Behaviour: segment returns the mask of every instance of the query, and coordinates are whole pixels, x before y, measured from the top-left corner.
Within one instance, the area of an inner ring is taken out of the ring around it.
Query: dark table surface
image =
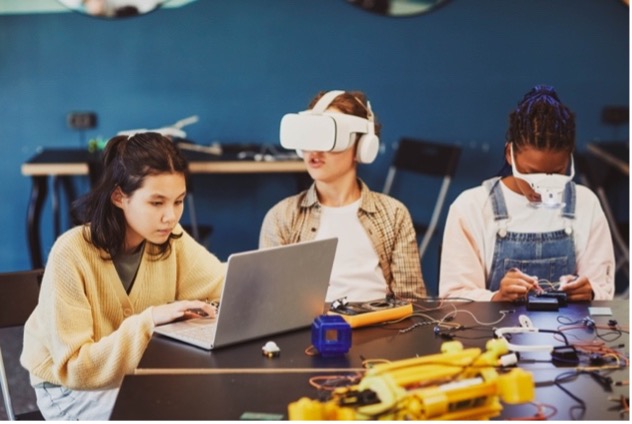
[[[111,418],[117,420],[241,419],[247,413],[273,414],[267,418],[287,419],[287,405],[303,397],[318,399],[322,394],[307,382],[312,375],[345,374],[345,370],[362,369],[364,359],[382,359],[391,361],[438,353],[445,338],[435,333],[433,324],[426,323],[454,313],[453,321],[472,329],[452,333],[466,347],[483,347],[493,336],[493,328],[519,326],[519,315],[528,315],[536,328],[555,330],[565,323],[579,322],[590,316],[589,307],[609,307],[613,315],[595,315],[591,317],[598,326],[607,326],[609,320],[615,319],[627,329],[629,318],[629,303],[626,299],[609,302],[577,303],[552,311],[529,312],[521,305],[494,302],[446,303],[438,310],[431,310],[436,304],[424,302],[421,314],[396,324],[353,329],[351,350],[343,356],[327,358],[307,355],[304,350],[311,344],[309,329],[278,335],[210,352],[154,335],[135,375],[125,377]],[[610,397],[629,396],[628,386],[612,385],[609,392],[589,374],[581,374],[561,385],[587,406],[583,413],[576,408],[578,402],[551,381],[572,368],[553,366],[548,352],[526,352],[521,355],[520,367],[532,372],[536,386],[536,401],[556,406],[557,412],[549,419],[628,419],[627,415],[619,416],[618,403],[610,401]],[[561,345],[564,341],[546,333],[513,336],[512,342],[516,344],[540,344]],[[500,418],[531,417],[537,408],[532,404],[504,405]],[[580,340],[593,340],[596,331],[583,328],[566,333],[570,343]],[[628,333],[623,333],[620,337],[603,330],[597,332],[608,337],[608,345],[622,345],[628,353]],[[261,349],[267,340],[274,340],[282,350],[279,357],[269,358],[262,355]],[[628,380],[629,368],[608,373],[614,382]]]

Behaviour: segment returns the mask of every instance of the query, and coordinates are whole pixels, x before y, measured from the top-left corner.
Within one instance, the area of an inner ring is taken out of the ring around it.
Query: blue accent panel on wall
[[[88,139],[99,136],[107,138],[124,129],[159,127],[197,113],[199,122],[186,128],[190,139],[205,145],[215,140],[228,143],[249,142],[278,144],[278,123],[284,113],[304,109],[313,95],[321,89],[359,89],[367,92],[379,121],[383,124],[383,150],[374,165],[360,167],[360,174],[373,189],[381,190],[397,139],[406,136],[460,143],[464,148],[460,167],[448,198],[448,205],[462,189],[476,185],[501,166],[507,114],[530,87],[539,83],[552,84],[578,117],[577,138],[579,149],[592,139],[612,139],[614,130],[599,121],[603,105],[629,105],[629,10],[619,0],[496,0],[454,1],[429,15],[407,18],[383,18],[358,9],[343,0],[201,0],[177,9],[163,9],[141,17],[107,21],[70,13],[0,16],[0,139],[5,152],[0,158],[1,197],[0,222],[4,242],[0,246],[0,271],[30,268],[25,232],[30,181],[20,173],[20,165],[41,147],[86,145]],[[233,252],[256,248],[260,223],[268,207],[296,190],[291,177],[206,176],[197,178],[195,187],[198,220],[216,227],[209,246],[222,260]],[[95,111],[98,116],[98,128],[80,132],[67,127],[66,114],[79,110]],[[432,293],[436,286],[436,251],[424,265],[424,274]],[[46,252],[52,244],[52,224],[46,207],[42,230]],[[417,201],[406,204],[415,215],[432,207],[420,191]],[[78,181],[78,191],[87,190],[87,181]],[[617,134],[627,138],[627,126]]]

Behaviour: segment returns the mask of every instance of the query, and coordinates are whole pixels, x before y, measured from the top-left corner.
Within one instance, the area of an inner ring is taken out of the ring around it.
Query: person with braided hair
[[[614,251],[607,221],[596,195],[587,188],[573,182],[574,166],[572,155],[575,149],[575,115],[560,99],[552,86],[538,85],[529,91],[510,114],[504,153],[505,164],[499,175],[461,193],[450,207],[444,231],[439,290],[441,297],[460,297],[483,301],[514,301],[525,297],[528,292],[553,289],[565,291],[569,301],[612,300],[614,293]]]

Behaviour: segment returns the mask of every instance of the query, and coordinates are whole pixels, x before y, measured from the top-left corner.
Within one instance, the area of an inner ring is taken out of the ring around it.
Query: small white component
[[[526,315],[520,315],[519,318],[519,323],[520,323],[522,327],[529,328],[534,328],[534,326],[530,318]]]
[[[501,366],[503,367],[512,366],[516,364],[517,364],[518,360],[517,356],[514,352],[509,354],[503,355],[499,360]]]
[[[264,356],[271,357],[275,357],[280,355],[280,349],[276,343],[272,341],[268,341],[262,348],[262,353]]]

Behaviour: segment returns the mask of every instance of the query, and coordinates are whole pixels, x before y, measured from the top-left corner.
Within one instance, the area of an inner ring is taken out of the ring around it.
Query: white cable
[[[553,352],[553,345],[516,345],[509,342],[507,340],[504,336],[506,334],[515,334],[534,333],[538,333],[539,329],[531,327],[503,327],[495,330],[495,334],[497,337],[505,342],[508,349],[515,352],[540,352],[538,351]]]
[[[459,313],[466,313],[470,315],[474,320],[477,324],[485,326],[492,326],[497,324],[503,320],[507,316],[508,311],[498,311],[502,316],[498,320],[491,322],[486,323],[479,321],[473,313],[467,310],[460,310],[455,308],[455,310],[447,314],[439,321],[442,323],[451,316],[455,316]]]

